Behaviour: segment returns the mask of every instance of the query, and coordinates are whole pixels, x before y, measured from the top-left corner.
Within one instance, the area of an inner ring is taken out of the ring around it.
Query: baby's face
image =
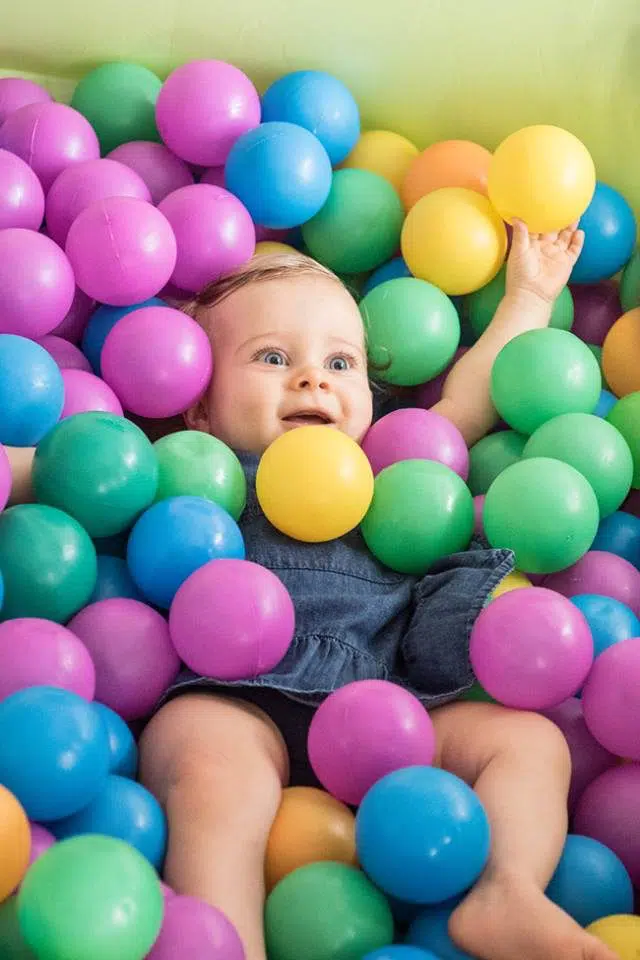
[[[202,420],[195,425],[207,430],[234,449],[260,454],[280,435],[301,425],[326,424],[360,441],[372,421],[372,400],[369,386],[363,325],[355,301],[339,283],[321,275],[301,274],[288,278],[248,284],[211,309],[211,314],[207,319],[214,352],[214,373],[208,393],[200,408]]]

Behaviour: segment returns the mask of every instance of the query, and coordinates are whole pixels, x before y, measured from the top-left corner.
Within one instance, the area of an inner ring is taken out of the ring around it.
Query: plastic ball
[[[282,434],[264,451],[259,464],[256,479],[256,491],[259,502],[267,518],[278,530],[295,539],[310,542],[323,542],[341,537],[358,525],[369,507],[373,493],[373,475],[368,460],[358,444],[345,434],[326,426],[303,426]]]
[[[232,147],[225,165],[225,182],[228,190],[238,197],[248,210],[255,223],[268,227],[288,229],[304,223],[313,217],[324,205],[329,195],[332,181],[331,162],[323,146],[313,134],[301,127],[292,124],[272,121],[261,125],[240,137]]]
[[[582,795],[575,811],[573,830],[577,833],[590,837],[601,842],[618,856],[628,871],[635,887],[640,883],[640,838],[636,829],[638,804],[640,799],[640,764],[625,764],[615,766],[603,773],[588,786]]]
[[[452,359],[442,372],[428,381],[420,385],[414,394],[414,401],[416,405],[425,409],[429,409],[442,399],[443,390],[448,376],[459,359],[467,352],[469,348],[465,346],[460,346],[455,352]],[[453,303],[455,298],[451,298]]]
[[[7,453],[5,452],[4,448],[0,443],[0,511],[3,510],[7,503],[11,492],[12,482],[12,472]]]
[[[491,153],[483,147],[473,142],[464,140],[448,140],[432,144],[414,159],[407,172],[401,187],[401,196],[406,210],[410,210],[424,196],[439,189],[451,187],[463,188],[486,195],[489,165],[491,161]]]
[[[298,252],[295,248],[287,244],[274,241],[267,241],[259,241],[255,247],[254,256],[266,256],[276,254],[297,254]]]
[[[160,931],[163,911],[163,898],[158,878],[153,868],[143,856],[123,841],[103,836],[81,836],[56,844],[31,868],[18,896],[18,917],[24,938],[37,955],[48,960],[62,960],[73,955],[81,944],[84,955],[102,960],[138,960],[148,954]]]
[[[132,733],[129,727],[117,713],[102,703],[95,703],[94,706],[106,727],[109,741],[109,773],[124,777],[135,779],[138,766],[138,749]]]
[[[588,678],[582,697],[585,721],[591,733],[606,749],[619,756],[634,760],[640,760],[640,724],[637,720],[640,684],[640,636],[629,639],[622,639],[605,649],[598,657]]]
[[[56,363],[46,350],[29,339],[9,334],[0,334],[0,442],[12,446],[31,446],[37,444],[42,438],[58,421],[64,404],[64,387],[61,373]]]
[[[399,192],[409,167],[419,152],[417,147],[405,137],[388,130],[370,130],[362,133],[358,141],[343,162],[341,167],[367,170],[385,178]]]
[[[472,960],[471,956],[457,947],[452,941],[448,931],[449,922],[453,911],[458,903],[457,899],[453,905],[434,906],[421,911],[411,923],[406,936],[406,943],[437,952],[436,956],[441,960]]]
[[[103,600],[118,597],[141,600],[142,596],[132,579],[125,561],[120,557],[103,554],[97,554],[97,578],[95,587],[89,602],[93,603]]]
[[[598,919],[615,914],[632,913],[634,904],[633,888],[628,872],[616,854],[599,842],[588,837],[570,834],[566,840],[561,859],[546,890],[546,896],[559,906],[584,928]]]
[[[433,953],[411,946],[399,944],[381,948],[367,954],[362,960],[438,960]]]
[[[5,150],[0,149],[0,229],[19,228],[38,230],[41,226],[44,214],[44,192],[36,174],[21,158]]]
[[[104,412],[119,416],[123,415],[122,406],[112,389],[103,381],[90,372],[76,370],[64,370],[62,374],[64,383],[65,401],[60,419],[65,419],[78,413],[93,412]]]
[[[483,514],[486,536],[492,547],[509,549],[514,552],[517,568],[526,573],[552,573],[571,566],[588,551],[595,537],[599,521],[598,502],[591,485],[574,467],[554,459],[539,457],[524,459],[506,468],[493,482],[487,492]]]
[[[488,190],[490,200],[502,218],[508,222],[515,218],[522,220],[532,233],[545,233],[561,230],[578,220],[585,212],[592,199],[596,184],[594,163],[586,147],[573,134],[559,127],[548,125],[535,125],[520,129],[506,138],[497,148],[489,167]]]
[[[473,884],[486,865],[490,846],[490,827],[484,808],[473,790],[457,777],[445,771],[425,766],[413,766],[389,774],[375,784],[363,799],[356,817],[356,841],[359,860],[364,870],[374,883],[384,891],[406,902],[428,904],[440,902],[463,892]]]
[[[71,306],[75,291],[74,277],[71,264],[61,249],[50,238],[30,230],[16,228],[0,230],[0,333],[9,333],[34,338],[42,336],[50,332],[61,323]]]
[[[176,190],[194,184],[194,177],[188,165],[173,153],[163,144],[145,140],[134,140],[122,144],[108,154],[107,158],[125,165],[135,172],[145,183],[150,193],[152,202],[157,205],[168,195]]]
[[[602,351],[602,362],[604,374],[614,394],[619,397],[623,397],[640,390],[640,376],[636,369],[634,359],[640,347],[640,308],[636,308],[620,316],[608,331],[604,340]]]
[[[597,345],[602,345],[608,331],[623,312],[619,297],[619,292],[617,286],[611,282],[605,281],[597,284],[578,284],[570,289],[574,305],[574,320],[572,332],[585,342]]]
[[[454,355],[460,339],[460,324],[457,312],[451,300],[435,286],[422,280],[409,277],[389,281],[374,288],[361,301],[360,308],[367,335],[369,360],[378,378],[386,382],[402,386],[416,386],[424,383],[444,370]]]
[[[30,826],[23,806],[12,792],[4,786],[0,785],[0,844],[2,851],[2,863],[0,869],[0,902],[4,901],[14,891],[25,875],[30,862],[31,838]]]
[[[96,556],[95,549],[87,533],[72,517],[60,510],[40,504],[23,504],[4,511],[0,516],[0,569],[4,578],[5,598],[0,617],[6,620],[21,617],[36,617],[63,623],[88,602],[96,582]]]
[[[592,549],[615,554],[627,560],[637,568],[640,568],[640,518],[624,511],[617,511],[601,522]]]
[[[173,896],[165,905],[162,927],[158,938],[147,956],[148,960],[173,960],[178,955],[186,960],[245,960],[245,952],[238,934],[232,924],[221,911],[195,898],[187,896]]]
[[[73,302],[67,314],[63,320],[52,332],[56,337],[60,337],[74,344],[78,343],[82,336],[87,325],[90,315],[96,306],[94,301],[76,287]]]
[[[594,643],[594,656],[597,657],[612,645],[621,641],[635,637],[640,637],[640,620],[629,607],[612,598],[593,594],[577,594],[572,598],[572,602],[581,612],[589,624]]]
[[[504,261],[507,250],[507,236],[505,226],[485,196],[471,190],[459,187],[446,187],[429,193],[417,202],[408,213],[402,229],[401,246],[403,257],[414,276],[432,283],[448,294],[468,294],[483,287],[495,277]]]
[[[362,297],[366,296],[370,291],[381,284],[391,280],[412,276],[402,257],[395,257],[376,269],[371,275],[362,287]]]
[[[630,205],[620,193],[605,183],[597,182],[593,196],[579,223],[580,229],[584,231],[585,237],[583,249],[572,271],[570,279],[572,283],[594,283],[614,276],[625,266],[635,249],[637,228],[634,214]]]
[[[91,372],[91,365],[85,356],[78,347],[74,344],[58,336],[48,335],[35,341],[46,350],[55,361],[60,370],[71,370]]]
[[[124,62],[104,63],[83,76],[75,88],[70,104],[90,121],[98,137],[103,154],[107,153],[120,145],[133,140],[154,140],[159,138],[155,122],[155,105],[163,82],[156,74],[141,65]]]
[[[89,701],[93,700],[95,689],[95,669],[89,652],[74,634],[65,627],[47,620],[36,618],[15,618],[0,624],[0,699],[31,686],[44,686],[59,687],[73,692]]]
[[[86,294],[103,303],[119,306],[137,303],[158,293],[168,283],[175,266],[177,253],[175,237],[166,217],[150,204],[138,199],[119,196],[96,201],[85,208],[73,222],[67,236],[65,249],[74,270],[77,284]]]
[[[633,488],[640,488],[640,431],[638,427],[640,420],[640,390],[627,395],[616,403],[607,416],[607,421],[615,427],[622,435],[631,449],[634,465],[634,473],[632,483]]]
[[[151,306],[131,311],[121,318],[106,338],[101,355],[101,368],[105,380],[113,389],[125,409],[143,417],[160,418],[170,417],[183,412],[195,403],[208,386],[212,371],[211,347],[206,333],[196,321],[179,310],[168,307]]]
[[[223,508],[237,521],[246,505],[246,480],[241,464],[234,452],[217,438],[199,431],[180,431],[161,438],[154,445],[159,467],[159,473],[156,500],[161,500],[171,496],[190,495],[210,500]]]
[[[494,480],[508,467],[520,460],[528,437],[511,430],[505,430],[490,434],[480,440],[470,449],[468,485],[473,495],[486,494]]]
[[[50,831],[38,824],[30,823],[31,847],[29,862],[30,866],[56,843],[56,839]]]
[[[594,549],[588,552],[578,561],[566,569],[545,578],[545,586],[568,597],[572,597],[578,594],[596,594],[614,598],[630,607],[636,615],[640,617],[640,572],[628,561],[614,554]]]
[[[430,718],[418,699],[402,687],[380,680],[355,681],[335,691],[320,705],[311,722],[308,738],[309,760],[316,775],[327,791],[340,800],[353,805],[359,804],[369,789],[385,775],[402,767],[431,764],[435,750],[435,736]]]
[[[629,311],[640,305],[640,250],[636,249],[627,264],[622,274],[620,285],[620,300],[624,311]]]
[[[393,918],[385,897],[363,873],[353,867],[341,863],[321,862],[301,867],[284,878],[269,895],[265,909],[265,931],[268,954],[271,960],[349,960],[362,957],[368,952],[389,944],[393,939]]]
[[[105,339],[120,319],[135,310],[150,306],[167,306],[166,301],[155,296],[138,304],[122,307],[100,306],[90,317],[83,334],[81,345],[83,351],[96,375],[101,376],[101,357]]]
[[[476,337],[480,337],[490,324],[497,309],[505,294],[506,288],[506,268],[501,268],[497,275],[484,287],[469,296],[466,305],[469,322]],[[554,302],[549,326],[556,329],[571,330],[574,319],[574,311],[573,298],[569,288],[564,287]]]
[[[512,591],[525,588],[533,585],[531,581],[524,574],[517,570],[513,570],[496,586],[492,592],[492,599]]]
[[[607,390],[603,389],[601,391],[598,403],[594,411],[594,415],[606,419],[606,418],[617,402],[617,398]]]
[[[629,915],[616,915],[599,920],[587,927],[587,932],[596,937],[616,952],[620,960],[636,960],[640,946],[640,917]]]
[[[385,469],[376,477],[372,503],[362,522],[361,530],[368,547],[380,562],[398,572],[421,576],[439,559],[467,548],[473,531],[474,515],[472,496],[463,480],[448,467],[434,461],[422,460],[408,460],[396,463]]]
[[[391,412],[374,423],[362,440],[362,448],[370,462],[375,476],[387,467],[399,461],[419,459],[432,460],[442,463],[464,479],[468,476],[469,456],[465,441],[457,428],[449,420],[434,412],[417,408],[407,408]]]
[[[96,698],[128,721],[148,716],[161,696],[175,679],[179,669],[179,659],[171,643],[167,623],[159,613],[143,603],[129,598],[112,598],[85,606],[70,622],[68,628],[80,638],[91,655],[96,669]]]
[[[52,96],[45,88],[38,84],[25,78],[16,76],[8,76],[0,78],[0,126],[9,115],[22,107],[34,103],[51,102]]]
[[[182,290],[195,293],[251,258],[255,249],[255,229],[249,213],[240,201],[229,192],[220,188],[201,183],[181,188],[168,196],[160,203],[159,208],[171,225],[177,241],[177,262],[170,281]]]

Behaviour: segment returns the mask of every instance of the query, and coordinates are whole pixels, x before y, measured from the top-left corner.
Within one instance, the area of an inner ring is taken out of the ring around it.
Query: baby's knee
[[[529,757],[537,762],[568,776],[571,768],[571,761],[568,744],[561,730],[551,721],[540,714],[524,711],[509,710],[504,716],[504,749],[517,752],[521,756]]]

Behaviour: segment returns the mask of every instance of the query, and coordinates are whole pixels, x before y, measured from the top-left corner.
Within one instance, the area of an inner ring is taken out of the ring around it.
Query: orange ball
[[[31,836],[28,818],[22,806],[13,794],[4,787],[0,785],[0,903],[8,898],[14,891],[25,875],[28,867],[31,847]]]
[[[640,308],[634,308],[621,316],[610,329],[604,341],[602,351],[602,367],[605,378],[616,397],[623,397],[631,393],[640,391]]]
[[[473,190],[487,196],[488,173],[492,154],[485,148],[473,142],[464,140],[448,140],[433,144],[422,152],[413,162],[409,168],[401,187],[401,198],[407,212],[424,196],[435,190],[446,187],[460,187]]]
[[[357,864],[355,841],[355,817],[348,807],[322,790],[310,787],[291,787],[283,791],[281,804],[269,835],[265,861],[265,880],[268,892],[283,878],[301,866],[320,861],[332,861],[353,865]]]

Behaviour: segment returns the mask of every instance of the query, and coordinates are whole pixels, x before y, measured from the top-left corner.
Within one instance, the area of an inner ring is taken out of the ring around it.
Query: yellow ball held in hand
[[[614,915],[598,920],[587,927],[587,932],[599,939],[617,953],[620,960],[638,960],[640,956],[640,917],[629,915]]]
[[[392,131],[380,130],[372,130],[363,133],[353,149],[341,166],[345,168],[355,168],[367,170],[385,178],[398,192],[408,170],[419,153],[418,148],[406,138]]]
[[[293,246],[276,241],[261,241],[256,244],[254,256],[280,255],[287,254],[298,254],[299,252]]]
[[[278,437],[261,456],[256,478],[256,492],[259,503],[271,524],[283,533],[295,539],[307,542],[323,542],[341,537],[359,524],[367,511],[373,497],[374,481],[370,464],[359,445],[345,434],[329,426],[299,426]]]
[[[507,249],[507,237],[505,225],[486,197],[468,188],[451,187],[434,190],[421,198],[409,212],[404,223],[401,239],[402,254],[413,276],[431,283],[450,295],[463,295],[476,291],[490,282],[498,272],[504,261]]]
[[[534,234],[561,230],[579,219],[591,201],[595,189],[596,179],[594,163],[585,145],[571,133],[561,128],[549,125],[534,125],[519,130],[507,137],[496,149],[489,168],[488,193],[490,200],[503,219],[510,223],[514,218],[521,219]]]

